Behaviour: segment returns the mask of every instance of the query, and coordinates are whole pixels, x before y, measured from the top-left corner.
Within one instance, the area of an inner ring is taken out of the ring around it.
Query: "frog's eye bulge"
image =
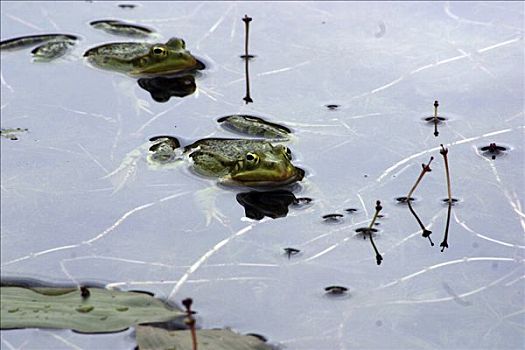
[[[291,150],[287,147],[285,147],[284,153],[288,159],[289,160],[293,159],[292,158],[292,155]]]
[[[258,155],[253,153],[247,153],[246,156],[246,160],[250,163],[255,165],[259,163],[260,159]]]
[[[167,56],[167,52],[168,52],[166,48],[162,46],[153,46],[151,51],[153,55],[154,55],[157,57],[163,57]]]

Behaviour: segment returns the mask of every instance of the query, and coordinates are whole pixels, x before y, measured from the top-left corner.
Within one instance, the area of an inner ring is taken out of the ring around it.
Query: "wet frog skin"
[[[200,140],[186,147],[185,152],[193,151],[188,155],[193,161],[193,169],[198,173],[205,176],[218,177],[223,184],[262,187],[274,187],[288,184],[302,180],[305,172],[291,163],[291,151],[283,145],[273,145],[269,142],[264,140],[234,139],[209,138]]]
[[[152,44],[136,42],[126,42],[105,44],[88,50],[84,55],[90,63],[99,68],[116,71],[128,74],[132,76],[153,76],[174,74],[200,68],[201,64],[185,47],[185,41],[179,38],[172,38],[164,44],[160,43]]]

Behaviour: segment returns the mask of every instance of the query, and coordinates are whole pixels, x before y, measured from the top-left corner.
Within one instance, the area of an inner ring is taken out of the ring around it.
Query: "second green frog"
[[[172,38],[165,43],[157,43],[153,44],[141,42],[119,42],[106,44],[92,48],[85,52],[84,55],[92,65],[99,68],[116,71],[128,74],[132,76],[153,76],[175,74],[204,68],[202,63],[193,56],[186,48],[184,40],[179,38]]]
[[[170,136],[158,136],[151,138],[149,143],[129,152],[120,167],[107,176],[115,176],[127,174],[134,171],[146,148],[148,152],[146,159],[150,169],[169,169],[180,164],[181,160],[188,160],[193,171],[197,174],[205,177],[217,179],[219,183],[227,186],[258,187],[270,188],[284,186],[302,180],[305,174],[304,170],[292,165],[292,151],[281,143],[289,140],[284,135],[282,127],[259,118],[241,115],[237,115],[227,120],[223,118],[219,119],[221,125],[225,127],[234,118],[237,124],[239,118],[243,118],[251,127],[238,132],[244,135],[251,136],[262,133],[263,128],[265,134],[281,133],[283,137],[259,139],[233,138],[206,138],[198,140],[182,148],[177,138]],[[126,179],[125,175],[119,182],[118,188],[122,187]]]

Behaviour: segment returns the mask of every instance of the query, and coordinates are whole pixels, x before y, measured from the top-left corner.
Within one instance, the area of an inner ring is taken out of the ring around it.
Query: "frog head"
[[[165,44],[160,43],[151,45],[148,53],[132,60],[133,68],[130,72],[131,75],[139,76],[144,75],[153,75],[177,73],[178,72],[194,68],[198,65],[198,61],[192,56],[190,52],[185,49],[185,43],[183,39],[176,38],[172,38]]]
[[[113,43],[107,44],[90,49],[84,55],[92,63],[97,67],[126,73],[135,76],[148,76],[169,75],[193,69],[198,69],[200,65],[199,61],[186,50],[184,40],[177,38],[172,38],[166,44],[160,43],[152,44],[135,42],[117,43]]]
[[[293,182],[302,180],[304,176],[304,170],[296,167],[291,163],[291,152],[287,147],[280,145],[272,146],[270,150],[247,152],[243,158],[238,160],[225,181],[247,186],[270,187],[289,184]]]

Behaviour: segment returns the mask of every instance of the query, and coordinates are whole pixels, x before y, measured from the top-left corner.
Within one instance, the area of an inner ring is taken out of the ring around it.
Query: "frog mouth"
[[[233,186],[263,187],[273,187],[284,186],[295,182],[300,181],[304,178],[305,172],[303,169],[297,167],[293,167],[293,170],[286,173],[285,175],[278,177],[273,176],[269,178],[244,178],[241,176],[235,176],[235,178],[228,176],[224,178],[221,182],[221,184]]]
[[[192,57],[179,61],[181,62],[176,63],[172,63],[166,66],[164,62],[157,63],[145,68],[138,67],[134,69],[130,72],[130,75],[135,76],[161,76],[179,74],[185,73],[196,70],[201,67],[202,64],[196,59],[193,57]]]

